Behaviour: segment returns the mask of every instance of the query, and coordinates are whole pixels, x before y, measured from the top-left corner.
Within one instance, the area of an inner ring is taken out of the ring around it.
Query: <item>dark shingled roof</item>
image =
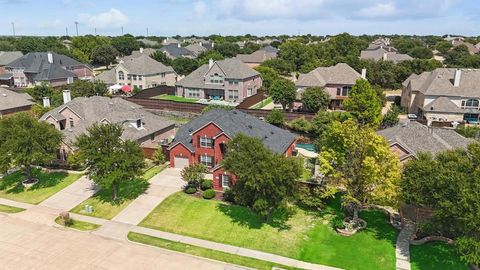
[[[173,44],[164,45],[162,48],[158,49],[163,52],[167,52],[171,57],[175,58],[180,57],[191,56],[195,56],[193,52],[183,47],[179,47],[178,44],[171,43]]]
[[[462,136],[453,130],[450,129],[436,128],[429,129],[428,127],[417,122],[408,122],[376,132],[387,139],[390,144],[397,143],[406,149],[411,152],[411,154],[416,156],[420,152],[428,152],[434,154],[447,150],[460,148],[465,150],[468,144],[474,141],[474,140],[466,138]]]
[[[186,146],[189,150],[194,151],[191,134],[211,122],[212,122],[224,131],[224,133],[231,138],[240,133],[261,139],[266,147],[275,152],[283,154],[295,140],[295,136],[290,132],[267,123],[255,117],[237,110],[230,110],[214,109],[207,112],[181,127],[178,131],[172,146],[181,143]]]

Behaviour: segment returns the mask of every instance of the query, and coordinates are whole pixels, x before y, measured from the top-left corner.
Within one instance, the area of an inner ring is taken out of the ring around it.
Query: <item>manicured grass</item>
[[[418,246],[410,245],[410,256],[411,266],[412,270],[435,270],[439,269],[446,270],[469,270],[468,266],[460,260],[459,256],[455,252],[454,248],[446,243],[440,242],[430,242]]]
[[[83,231],[90,231],[98,229],[101,225],[91,223],[77,220],[73,219],[71,219],[71,224],[65,227],[72,228]],[[55,220],[56,223],[63,226],[60,221],[60,217],[57,217]]]
[[[273,102],[272,98],[270,97],[268,97],[268,98],[252,106],[251,109],[261,109],[266,106]]]
[[[24,188],[21,182],[25,177],[21,171],[18,171],[1,179],[0,180],[0,197],[11,200],[34,204],[38,204],[74,182],[82,176],[81,174],[70,174],[57,172],[53,173],[46,173],[38,169],[34,169],[33,174],[35,178],[39,179],[38,183],[28,189]]]
[[[186,98],[178,96],[172,95],[161,95],[153,98],[157,99],[166,100],[181,102],[190,103],[194,103],[198,101],[198,99],[190,98]]]
[[[26,209],[11,206],[0,204],[0,212],[9,213],[16,213],[24,211]]]
[[[287,266],[279,265],[274,263],[256,259],[232,254],[191,245],[150,236],[132,232],[128,232],[128,239],[131,241],[176,251],[220,261],[237,265],[249,267],[261,270],[270,270],[274,267],[279,267],[283,269],[296,269]]]
[[[84,201],[71,210],[71,212],[110,220],[127,207],[130,203],[144,192],[149,186],[148,180],[163,170],[166,166],[155,166],[145,172],[141,179],[125,182],[120,185],[118,196],[120,199],[116,201],[112,201],[112,189],[103,189],[99,191],[92,197]],[[87,214],[85,210],[86,205],[92,206],[94,211],[90,214]]]
[[[183,193],[176,193],[167,198],[144,220],[139,224],[142,226],[228,244],[264,251],[314,263],[329,265],[347,269],[395,269],[395,240],[398,233],[387,222],[386,216],[380,212],[374,211],[362,212],[362,216],[368,223],[367,229],[351,237],[344,237],[339,235],[333,230],[331,223],[334,218],[342,216],[337,199],[321,214],[310,213],[297,207],[291,207],[290,211],[280,211],[274,214],[272,221],[267,224],[261,222],[259,218],[246,208],[214,201],[198,199]]]

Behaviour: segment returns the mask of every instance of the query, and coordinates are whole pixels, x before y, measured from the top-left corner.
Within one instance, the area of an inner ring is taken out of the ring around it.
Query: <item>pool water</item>
[[[296,144],[297,149],[298,148],[301,148],[312,152],[316,152],[315,149],[314,144]]]

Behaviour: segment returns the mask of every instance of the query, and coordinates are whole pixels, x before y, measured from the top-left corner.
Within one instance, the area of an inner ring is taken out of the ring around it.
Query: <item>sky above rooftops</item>
[[[480,35],[480,3],[476,0],[157,0],[117,1],[105,0],[0,0],[0,35],[11,35],[14,21],[17,35],[64,35],[67,27],[70,35],[75,35],[75,21],[77,21],[80,35],[97,33],[101,35],[121,35],[121,27],[127,33],[135,35],[147,35],[147,27],[150,35],[164,36],[177,35],[208,35],[212,34],[233,35],[252,34],[256,35],[299,34],[330,35],[346,32],[356,35],[365,34],[395,34],[442,35],[447,34]]]

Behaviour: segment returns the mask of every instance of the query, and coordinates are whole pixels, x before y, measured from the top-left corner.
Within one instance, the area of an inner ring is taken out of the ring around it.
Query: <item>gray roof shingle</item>
[[[35,103],[31,101],[33,99],[27,94],[22,94],[11,91],[0,87],[0,112],[6,110],[23,107],[27,106],[31,106]]]
[[[165,66],[165,65],[155,60],[146,54],[144,53],[127,57],[124,57],[120,63],[122,65],[132,74],[141,75],[149,75],[159,73],[172,73],[174,72],[173,68],[169,66]]]
[[[181,57],[195,56],[193,52],[185,48],[180,46],[180,44],[168,44],[159,49],[160,51],[168,53],[170,56],[174,58]]]
[[[428,127],[417,122],[413,121],[397,125],[397,126],[378,131],[377,133],[387,139],[390,144],[397,143],[410,151],[412,155],[416,155],[421,152],[428,152],[434,154],[434,155],[442,151],[459,148],[461,149],[465,149],[469,143],[473,142],[474,140],[466,138],[462,136],[453,130],[450,129],[434,128],[429,129]]]
[[[97,96],[91,97],[79,97],[48,112],[41,117],[41,120],[46,120],[50,115],[57,120],[61,120],[66,119],[62,116],[61,112],[67,107],[81,118],[78,124],[73,128],[69,128],[61,131],[64,136],[64,141],[71,146],[75,141],[77,136],[85,133],[88,127],[105,119],[110,123],[118,123],[123,125],[124,129],[122,136],[123,139],[136,140],[143,138],[163,129],[175,125],[172,121],[163,118],[145,110],[140,106],[120,98],[112,98]],[[132,126],[129,122],[141,118],[144,124],[142,129],[138,129]]]
[[[231,138],[240,133],[261,139],[267,148],[275,152],[283,154],[295,140],[295,136],[290,132],[277,127],[260,120],[255,117],[237,110],[229,110],[213,109],[194,119],[180,128],[177,133],[172,146],[173,146],[180,142],[193,152],[194,150],[192,143],[192,133],[209,123],[212,122],[224,131],[224,133]]]
[[[4,66],[10,63],[23,56],[23,53],[20,51],[0,51],[0,66]]]
[[[359,78],[361,78],[361,75],[347,64],[343,63],[339,63],[334,66],[326,67],[320,67],[306,74],[300,74],[300,75],[296,83],[297,87],[323,87],[329,84],[337,84],[354,85]]]

